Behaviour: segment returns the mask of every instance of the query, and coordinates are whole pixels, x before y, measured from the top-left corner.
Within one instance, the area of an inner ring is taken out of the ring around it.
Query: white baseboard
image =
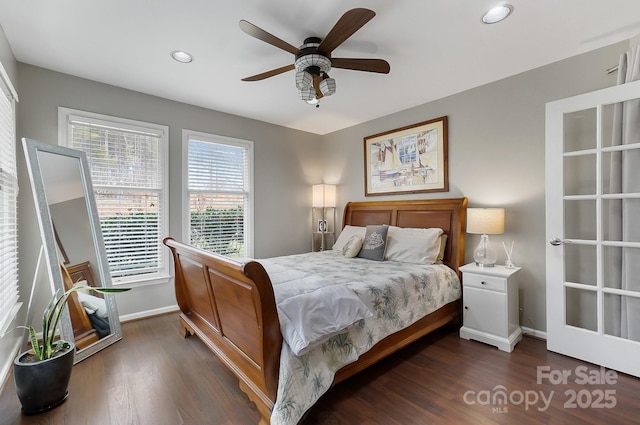
[[[171,306],[163,307],[155,309],[148,310],[135,313],[123,315],[119,316],[120,322],[122,323],[154,316],[170,313],[179,311],[178,305],[173,305]]]
[[[545,340],[547,339],[547,335],[546,332],[534,329],[521,326],[521,328],[524,334],[530,336]]]

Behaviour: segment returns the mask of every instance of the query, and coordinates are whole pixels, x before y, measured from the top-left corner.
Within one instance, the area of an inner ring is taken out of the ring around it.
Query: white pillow
[[[346,243],[353,235],[357,235],[362,239],[364,239],[366,231],[366,227],[354,226],[346,225],[342,230],[338,238],[333,246],[333,249],[342,252]]]
[[[85,309],[89,314],[94,313],[98,316],[103,318],[107,318],[108,314],[105,299],[91,295],[86,293],[82,291],[77,291],[78,297],[81,303]]]
[[[436,261],[440,252],[441,241],[440,236],[444,231],[439,228],[431,228],[427,229],[417,228],[402,228],[390,225],[387,238],[387,249],[385,255],[386,260],[418,264],[434,264]]]
[[[363,239],[356,235],[352,235],[349,239],[345,244],[341,252],[344,257],[349,258],[353,258],[358,255],[363,244]]]
[[[346,332],[348,327],[362,319],[373,316],[371,312],[363,302],[356,296],[352,290],[343,285],[333,285],[320,288],[312,292],[290,297],[277,304],[283,337],[289,346],[296,355],[301,355],[326,341],[330,338],[341,333]]]

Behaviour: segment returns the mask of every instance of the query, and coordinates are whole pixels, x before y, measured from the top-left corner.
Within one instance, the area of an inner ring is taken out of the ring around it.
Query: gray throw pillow
[[[387,235],[389,227],[385,225],[368,225],[366,228],[365,238],[364,238],[362,247],[358,253],[358,257],[378,261],[383,261],[385,256]]]

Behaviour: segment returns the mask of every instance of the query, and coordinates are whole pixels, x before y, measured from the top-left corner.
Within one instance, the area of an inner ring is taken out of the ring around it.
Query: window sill
[[[132,280],[134,279],[128,280],[123,279],[121,280],[113,279],[112,283],[114,287],[124,286],[129,287],[139,287],[165,284],[170,282],[172,276],[168,275],[154,275],[156,276]]]

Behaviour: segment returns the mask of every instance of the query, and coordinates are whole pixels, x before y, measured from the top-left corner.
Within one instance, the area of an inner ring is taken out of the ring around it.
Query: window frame
[[[190,206],[189,175],[189,140],[194,139],[199,141],[238,147],[247,149],[248,174],[247,179],[248,183],[247,198],[248,206],[245,212],[244,222],[245,244],[245,250],[244,257],[254,257],[254,148],[254,142],[247,140],[218,135],[187,129],[183,129],[182,134],[182,212],[183,216],[182,225],[182,240],[189,244],[190,238],[191,215]]]
[[[69,129],[71,120],[77,117],[90,123],[101,124],[111,127],[117,127],[138,132],[147,132],[157,134],[159,141],[159,157],[161,169],[160,184],[160,202],[161,206],[159,210],[161,218],[159,222],[161,227],[160,232],[161,237],[158,241],[158,257],[162,263],[161,267],[154,273],[130,276],[116,277],[112,276],[112,285],[142,286],[167,283],[171,277],[170,271],[171,267],[169,252],[162,244],[162,235],[169,235],[169,202],[170,198],[169,189],[169,165],[168,161],[169,155],[169,126],[107,115],[63,107],[58,107],[58,145],[70,147],[69,138],[70,134]]]
[[[15,303],[5,312],[0,316],[0,335],[4,335],[5,332],[14,321],[22,305],[19,289],[19,256],[20,258],[18,238],[19,237],[18,220],[18,197],[19,189],[17,161],[17,154],[18,144],[16,139],[17,125],[16,103],[18,102],[18,95],[2,63],[0,63],[0,95],[5,96],[10,103],[12,127],[10,131],[13,141],[13,156],[12,160],[14,167],[14,195],[12,198],[14,210],[13,232],[15,232],[15,243],[13,251],[15,268],[14,281],[7,281],[10,287],[13,287],[11,292],[15,297]],[[4,379],[0,372],[0,384]]]

